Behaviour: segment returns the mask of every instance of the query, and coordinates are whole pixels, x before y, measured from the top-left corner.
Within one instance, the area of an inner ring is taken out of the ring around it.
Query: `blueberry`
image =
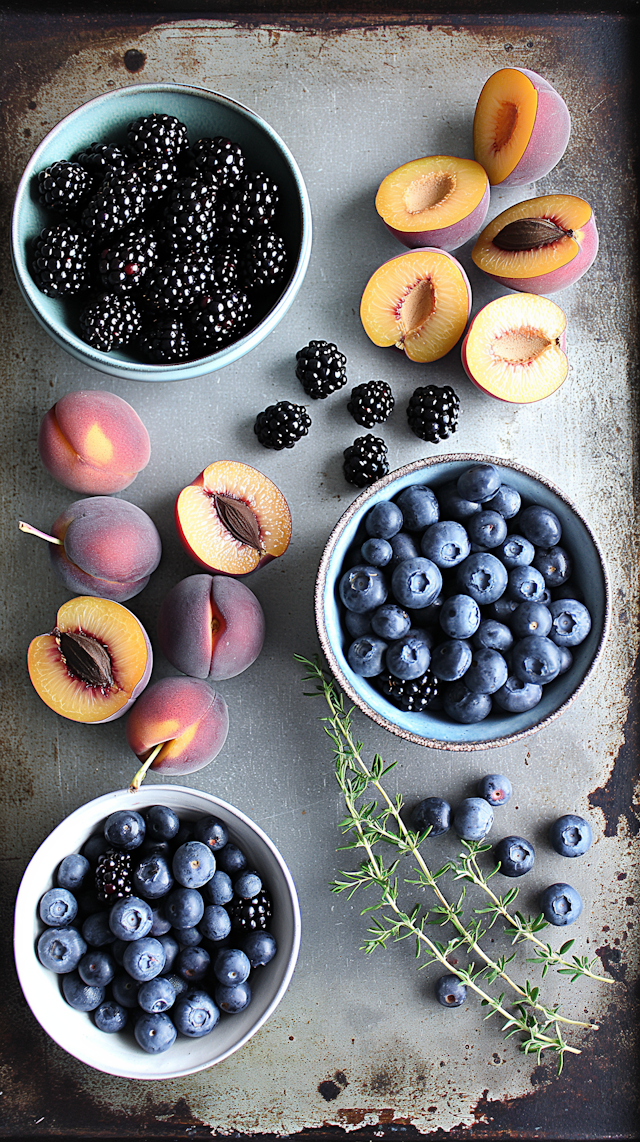
[[[50,888],[42,897],[39,904],[39,912],[40,918],[46,925],[58,928],[72,924],[77,915],[78,909],[76,898],[67,888]]]
[[[470,691],[475,694],[494,694],[506,681],[509,673],[507,664],[500,652],[490,648],[480,648],[474,650],[471,662],[464,677],[465,684]]]
[[[217,980],[224,985],[231,986],[239,983],[243,983],[248,979],[251,968],[250,960],[243,950],[232,948],[224,948],[219,951],[215,959],[213,967],[214,974]]]
[[[123,955],[123,966],[126,972],[136,981],[145,982],[160,974],[165,966],[165,955],[163,946],[155,937],[147,936],[129,943]]]
[[[209,905],[204,908],[204,913],[199,925],[202,935],[213,942],[217,942],[227,937],[231,930],[231,921],[228,913],[224,907],[219,905]]]
[[[175,1002],[176,994],[171,982],[165,977],[159,976],[142,984],[138,991],[138,1005],[145,1012],[152,1014],[158,1014],[170,1009]]]
[[[384,658],[388,643],[374,635],[363,635],[352,642],[347,650],[347,660],[354,673],[361,677],[373,677],[381,673],[384,663]]]
[[[541,572],[548,587],[557,587],[562,585],[571,577],[573,566],[571,558],[565,549],[557,545],[549,548],[540,548],[536,551],[533,561],[533,566]]]
[[[247,933],[241,938],[242,949],[247,956],[252,968],[266,965],[275,957],[277,950],[277,943],[275,937],[267,931],[259,929]]]
[[[349,609],[360,613],[374,609],[386,601],[388,590],[384,576],[379,568],[363,564],[359,564],[342,574],[339,585],[339,595],[344,605]]]
[[[472,643],[475,648],[485,647],[497,650],[503,653],[507,651],[512,647],[514,639],[510,629],[507,625],[494,619],[482,619],[478,628],[472,638]]]
[[[86,856],[79,854],[72,854],[64,858],[57,871],[56,880],[59,887],[67,889],[72,892],[81,887],[90,869],[90,863]]]
[[[571,647],[579,645],[589,634],[591,627],[591,616],[585,605],[577,600],[573,599],[556,599],[549,604],[552,625],[549,637],[556,645]]]
[[[143,1050],[150,1054],[162,1053],[170,1048],[176,1040],[177,1034],[175,1025],[165,1012],[155,1013],[148,1013],[144,1012],[135,1020],[134,1033],[136,1041]]]
[[[114,943],[116,936],[111,928],[109,920],[109,913],[100,911],[89,915],[84,921],[82,925],[82,934],[88,945],[97,948]]]
[[[170,920],[174,928],[190,928],[199,923],[204,911],[204,903],[201,895],[196,889],[181,886],[170,893],[164,900],[164,911],[166,918]]]
[[[389,542],[392,550],[392,558],[388,565],[391,571],[401,562],[407,559],[417,558],[420,554],[419,545],[415,538],[405,531],[401,531],[391,538]]]
[[[105,991],[103,987],[85,984],[76,971],[62,975],[62,992],[67,1003],[76,1010],[86,1012],[95,1010],[105,999]]]
[[[474,553],[461,563],[456,569],[456,581],[459,590],[466,592],[480,604],[493,603],[503,595],[507,586],[507,572],[501,561],[490,553]]]
[[[435,647],[431,656],[430,668],[435,677],[444,681],[455,681],[463,677],[472,661],[473,653],[469,643],[460,639],[449,639]]]
[[[506,598],[504,595],[499,598],[487,608],[487,616],[498,622],[506,624],[510,622],[511,617],[517,608],[519,603],[514,600]]]
[[[559,544],[562,533],[562,528],[556,513],[540,505],[533,505],[524,509],[519,518],[519,526],[524,536],[528,539],[537,547],[548,548]]]
[[[521,505],[521,497],[518,491],[510,485],[502,484],[492,499],[484,502],[486,507],[498,512],[507,520],[514,518],[519,512]]]
[[[210,996],[205,991],[193,989],[177,998],[173,1011],[173,1020],[177,1029],[181,1034],[194,1038],[202,1037],[212,1031],[219,1021],[220,1013]]]
[[[560,882],[547,887],[542,893],[540,899],[540,904],[545,920],[555,926],[565,926],[571,924],[580,916],[583,906],[582,900],[578,892],[568,884]]]
[[[207,950],[199,946],[183,947],[176,959],[175,964],[175,972],[189,983],[199,982],[205,978],[211,965],[211,958]]]
[[[173,928],[175,936],[179,943],[180,948],[197,946],[202,942],[203,936],[199,929],[195,926],[183,928]]]
[[[431,488],[421,484],[407,486],[395,497],[395,501],[402,512],[405,528],[409,531],[421,531],[438,520],[440,511],[437,498]]]
[[[519,604],[511,619],[511,629],[516,639],[521,639],[530,635],[540,637],[547,636],[551,630],[552,620],[549,608],[540,602],[525,601]]]
[[[506,804],[510,799],[512,795],[512,785],[508,778],[499,774],[491,774],[483,777],[478,784],[478,795],[488,801],[491,806],[501,806]]]
[[[439,623],[443,631],[449,638],[458,640],[470,638],[479,627],[481,620],[481,614],[478,602],[468,594],[462,593],[452,595],[443,602],[439,612]]]
[[[467,988],[458,977],[453,974],[447,974],[442,976],[436,981],[435,988],[435,994],[438,1001],[442,1006],[453,1008],[461,1006],[465,1002],[467,993]]]
[[[560,653],[561,660],[561,664],[559,673],[562,674],[566,672],[573,664],[573,656],[569,648],[565,646],[557,646]]]
[[[174,839],[180,829],[180,822],[176,813],[169,807],[162,805],[153,805],[144,810],[142,815],[145,821],[147,837],[155,841],[170,841]]]
[[[541,685],[523,681],[510,674],[503,686],[493,695],[493,699],[499,707],[509,713],[520,713],[534,708],[542,698],[543,690]]]
[[[359,613],[345,609],[343,619],[344,626],[349,634],[355,639],[372,633],[371,618],[375,612],[370,611]]]
[[[385,603],[371,615],[371,626],[374,633],[383,639],[392,640],[398,639],[407,634],[411,627],[411,620],[406,610],[393,603]]]
[[[464,560],[470,554],[470,547],[469,536],[466,529],[458,522],[445,520],[433,524],[424,531],[421,540],[421,550],[423,555],[431,560],[442,569],[452,568]]]
[[[135,1009],[138,1005],[137,997],[141,985],[139,981],[135,980],[123,970],[115,975],[111,985],[111,989],[113,998],[116,1002],[127,1009]]]
[[[217,855],[217,867],[231,875],[241,871],[247,867],[247,859],[243,851],[237,846],[232,843],[228,843]]]
[[[140,813],[132,810],[119,810],[109,815],[105,821],[104,830],[104,837],[110,845],[128,852],[133,850],[141,845],[145,838],[146,827],[144,819]]]
[[[531,565],[535,556],[535,547],[529,540],[516,534],[513,534],[508,536],[499,548],[496,554],[500,557],[505,566],[510,570],[517,566],[526,566]]]
[[[484,798],[476,797],[471,797],[462,801],[454,811],[452,824],[455,831],[462,839],[473,841],[480,841],[486,836],[492,827],[494,816],[492,807]]]
[[[115,937],[130,942],[141,938],[149,934],[153,921],[152,907],[143,899],[131,896],[117,901],[112,907],[108,915],[109,928]]]
[[[495,549],[504,542],[507,534],[507,525],[502,514],[488,509],[484,509],[470,518],[467,524],[467,530],[470,541],[482,548]]]
[[[240,1012],[246,1008],[251,1000],[251,991],[249,983],[245,982],[232,985],[217,984],[214,993],[215,1000],[221,1010],[231,1014]]]
[[[517,836],[508,836],[501,839],[494,848],[494,856],[500,863],[500,871],[503,875],[514,878],[524,875],[533,867],[535,854],[533,846],[526,840]]]
[[[217,869],[212,879],[203,887],[203,894],[208,903],[212,904],[223,905],[229,902],[233,896],[233,887],[231,879],[229,875],[221,869]]]
[[[165,963],[162,974],[167,975],[172,971],[173,965],[180,951],[180,947],[177,941],[173,935],[168,932],[156,936],[163,948],[165,955]]]
[[[110,846],[103,833],[99,834],[95,834],[88,838],[82,847],[82,853],[93,866],[97,863],[99,856],[103,855]]]
[[[112,955],[104,951],[92,949],[86,952],[78,964],[78,973],[85,984],[104,987],[112,981],[116,971],[116,963]]]
[[[150,854],[141,859],[134,871],[132,879],[132,885],[137,894],[146,899],[153,900],[163,897],[170,891],[174,884],[174,880],[166,858],[161,855]]]
[[[263,890],[263,883],[257,872],[244,870],[234,881],[234,891],[239,898],[249,900],[258,895]]]
[[[416,609],[422,609],[435,601],[442,587],[442,576],[439,568],[430,560],[421,556],[411,559],[403,560],[393,569],[391,584],[393,594],[396,600],[401,606]]]
[[[557,647],[548,637],[528,636],[516,643],[511,653],[512,671],[521,681],[533,683],[542,686],[554,680],[560,672],[560,655]]]
[[[507,593],[508,597],[519,603],[525,601],[539,602],[545,590],[545,581],[540,572],[530,565],[522,565],[512,568],[508,573],[508,580]]]
[[[365,521],[365,528],[369,537],[388,540],[400,531],[403,525],[403,512],[396,502],[383,500],[377,503],[367,514]]]
[[[428,669],[431,657],[430,646],[431,640],[425,631],[413,628],[402,638],[394,642],[388,647],[385,658],[386,667],[394,677],[407,681],[414,680],[423,676]]]
[[[563,856],[572,858],[583,855],[589,848],[592,842],[592,830],[590,824],[583,818],[575,814],[568,813],[562,816],[553,823],[549,831],[549,841],[556,852]]]
[[[129,944],[123,940],[118,939],[114,939],[110,947],[110,953],[113,957],[116,964],[120,967],[122,967],[124,952]]]
[[[456,482],[454,481],[443,486],[439,491],[440,513],[443,518],[464,522],[482,509],[479,502],[467,500],[458,493]]]
[[[216,859],[208,845],[200,841],[193,840],[177,848],[174,854],[172,862],[172,870],[175,880],[185,888],[200,888],[213,877],[216,867]]]
[[[495,496],[501,485],[500,473],[494,465],[487,463],[479,463],[465,470],[460,476],[457,481],[456,487],[459,495],[469,501],[483,503]]]
[[[492,703],[491,696],[487,694],[471,693],[465,685],[463,680],[459,680],[452,683],[446,690],[442,697],[443,707],[446,714],[455,721],[464,724],[474,724],[483,720],[491,713]]]
[[[127,1023],[128,1019],[128,1012],[126,1008],[111,999],[105,999],[95,1010],[93,1016],[96,1027],[100,1030],[106,1033],[115,1033],[123,1030]]]
[[[37,945],[37,955],[42,965],[57,974],[64,974],[75,970],[87,949],[87,945],[81,934],[74,928],[47,928],[40,936]]]
[[[389,564],[393,556],[393,549],[390,543],[386,539],[376,538],[369,538],[362,544],[360,552],[362,561],[366,564],[379,568],[383,568]]]
[[[170,922],[165,916],[161,905],[152,908],[152,915],[153,917],[152,926],[149,934],[157,938],[168,933],[172,926]]]
[[[429,837],[441,836],[449,830],[451,821],[451,808],[448,802],[438,797],[427,797],[414,806],[409,816],[409,822],[411,829],[418,833],[422,833],[429,829]]]

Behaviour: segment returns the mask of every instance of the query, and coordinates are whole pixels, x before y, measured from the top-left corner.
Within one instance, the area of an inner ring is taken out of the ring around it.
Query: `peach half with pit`
[[[253,664],[261,652],[265,634],[264,612],[254,593],[242,582],[232,577],[202,573],[187,577],[176,584],[163,599],[158,614],[158,639],[162,651],[170,663],[185,675],[217,681],[237,676]]]
[[[122,602],[137,595],[147,584],[161,557],[161,540],[155,524],[143,510],[127,501],[106,496],[92,497],[74,502],[58,516],[49,535],[20,520],[19,529],[48,541],[52,569],[68,589]]]
[[[128,487],[150,459],[150,442],[147,430],[138,414],[124,399],[108,391],[81,390],[64,394],[45,415],[41,423],[38,438],[38,448],[44,466],[56,481],[72,491],[92,495],[112,494]]]
[[[365,331],[374,344],[383,347],[393,346],[404,351],[410,360],[422,363],[435,361],[447,354],[462,337],[471,311],[471,287],[463,267],[451,253],[431,247],[426,247],[405,252],[387,261],[375,271],[366,286],[361,299],[360,316]]]
[[[237,461],[216,461],[205,468],[194,481],[179,493],[175,507],[176,528],[181,542],[192,559],[205,570],[233,576],[244,576],[283,554],[289,545],[292,529],[291,515],[285,496],[270,479],[250,465]]]
[[[228,708],[224,699],[207,681],[195,678],[164,678],[152,684],[131,711],[126,726],[127,741],[142,764],[131,782],[131,790],[138,789],[148,770],[174,776],[198,771],[208,765],[217,755],[225,743],[229,726]]]
[[[512,289],[538,294],[547,294],[561,290],[577,282],[588,270],[596,258],[599,240],[592,208],[584,199],[573,195],[553,194],[526,200],[505,210],[490,222],[478,237],[472,252],[472,259],[476,266],[502,285]]]
[[[477,161],[439,155],[421,158],[408,162],[387,175],[380,185],[375,200],[376,209],[389,231],[408,248],[435,247],[449,251],[456,249],[472,238],[481,228],[487,215],[490,194],[488,177],[483,167]]]
[[[486,82],[477,101],[473,127],[474,158],[486,169],[491,186],[517,187],[533,182],[549,173],[557,164],[565,152],[571,131],[570,115],[565,102],[552,85],[539,74],[524,68],[504,68],[492,74]]]
[[[50,632],[32,639],[28,651],[28,670],[32,684],[42,701],[58,714],[73,721],[88,723],[109,722],[122,716],[147,686],[151,673],[153,658],[149,639],[140,621],[126,608],[117,602],[92,596],[80,596],[67,601],[58,610],[54,627]]]
[[[472,320],[462,346],[462,362],[469,379],[485,393],[500,400],[515,404],[527,404],[546,398],[558,390],[567,377],[569,366],[565,350],[566,315],[552,300],[532,294],[519,293],[503,296],[485,305]]]

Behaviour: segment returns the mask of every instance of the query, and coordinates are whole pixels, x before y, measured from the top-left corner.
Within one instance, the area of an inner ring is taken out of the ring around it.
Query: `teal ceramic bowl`
[[[291,305],[303,281],[311,252],[311,210],[307,191],[297,163],[281,138],[259,115],[226,96],[192,86],[165,84],[141,84],[110,91],[84,104],[60,121],[41,142],[27,165],[16,194],[11,227],[12,260],[16,279],[29,309],[54,341],[79,361],[103,373],[129,380],[172,381],[192,378],[218,370],[246,355],[274,330]],[[104,140],[124,146],[127,127],[135,118],[153,112],[171,114],[186,124],[191,144],[204,137],[226,136],[240,145],[245,153],[248,170],[261,170],[275,180],[280,189],[280,202],[274,227],[285,241],[290,269],[278,296],[270,297],[256,315],[256,322],[237,341],[204,358],[168,365],[145,364],[126,349],[105,353],[93,349],[80,338],[78,327],[79,302],[49,298],[36,287],[29,270],[31,243],[44,227],[57,219],[38,202],[37,174],[58,159],[69,159],[90,143]]]
[[[328,539],[320,564],[315,589],[315,614],[320,643],[331,672],[350,700],[383,728],[407,740],[426,747],[458,751],[472,751],[508,745],[539,730],[560,716],[578,695],[601,657],[610,621],[610,597],[607,573],[600,547],[583,515],[562,491],[545,478],[524,467],[493,457],[474,454],[458,454],[415,462],[392,472],[360,494],[339,520]],[[402,711],[390,703],[369,680],[354,673],[345,657],[352,638],[342,627],[343,608],[338,595],[338,585],[351,551],[367,537],[363,520],[376,503],[394,498],[401,490],[412,484],[425,484],[435,490],[459,476],[467,468],[476,463],[492,463],[500,469],[502,482],[518,489],[524,506],[535,503],[551,509],[560,519],[563,533],[561,543],[574,557],[573,583],[579,589],[592,616],[591,630],[585,641],[573,649],[573,662],[569,670],[544,687],[539,704],[525,713],[507,714],[495,705],[484,720],[474,724],[458,724],[441,712],[411,713]]]

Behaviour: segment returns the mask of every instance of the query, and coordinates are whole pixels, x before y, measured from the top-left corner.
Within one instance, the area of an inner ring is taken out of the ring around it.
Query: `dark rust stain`
[[[129,72],[136,73],[140,71],[144,68],[147,59],[146,54],[136,49],[129,49],[124,54],[124,63],[126,68]]]
[[[341,1070],[337,1070],[334,1075],[334,1079],[321,1082],[317,1088],[319,1092],[326,1101],[332,1101],[336,1099],[349,1084],[346,1074]]]
[[[589,797],[589,802],[592,808],[601,808],[605,817],[605,836],[617,836],[619,818],[626,818],[630,833],[635,836],[640,832],[640,821],[633,807],[634,790],[637,786],[640,768],[637,714],[638,706],[638,679],[636,671],[628,696],[629,702],[628,708],[632,713],[626,724],[624,738],[607,783],[592,792]]]

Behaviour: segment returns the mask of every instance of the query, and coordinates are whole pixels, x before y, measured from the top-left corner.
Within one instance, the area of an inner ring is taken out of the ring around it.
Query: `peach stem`
[[[147,772],[165,744],[165,742],[160,742],[152,751],[149,756],[137,772],[132,781],[130,787],[130,792],[134,793],[138,791],[145,777]]]
[[[29,524],[19,520],[18,525],[20,530],[26,533],[34,535],[51,543],[57,545],[63,545],[63,541],[60,539],[43,532]]]

